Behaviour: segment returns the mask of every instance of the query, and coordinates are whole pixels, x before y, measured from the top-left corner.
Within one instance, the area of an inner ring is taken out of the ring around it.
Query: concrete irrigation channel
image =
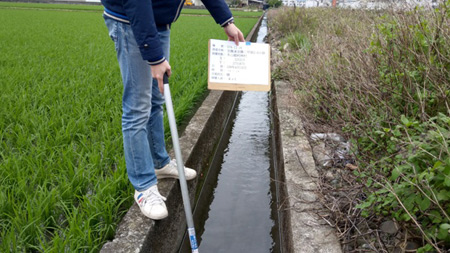
[[[292,93],[285,83],[274,83],[271,92],[247,92],[211,91],[191,120],[180,138],[181,150],[187,166],[197,169],[199,177],[188,183],[194,214],[200,252],[256,252],[341,252],[335,233],[330,227],[309,211],[320,207],[313,191],[317,182],[310,176],[317,174],[308,141],[302,133],[301,121],[292,118],[291,103],[276,104]],[[166,202],[169,212],[169,217],[160,221],[153,221],[143,216],[136,204],[131,207],[119,225],[114,240],[105,244],[100,252],[190,252],[189,241],[185,239],[186,223],[178,180],[159,180],[160,193],[168,198]],[[265,16],[262,16],[247,37],[247,41],[261,42],[267,33]],[[300,204],[305,197],[310,204]],[[275,91],[280,84],[280,92]]]
[[[235,108],[235,116],[230,117],[231,122],[227,125],[229,129],[225,130],[214,155],[203,184],[198,185],[199,192],[194,211],[194,217],[198,232],[197,236],[201,252],[279,252],[279,237],[275,193],[275,182],[271,181],[273,169],[271,161],[269,97],[268,92],[253,92],[249,91],[242,93]],[[256,43],[262,43],[267,31],[266,20],[263,19],[256,39]],[[189,252],[190,247],[188,238],[185,236],[180,252]]]

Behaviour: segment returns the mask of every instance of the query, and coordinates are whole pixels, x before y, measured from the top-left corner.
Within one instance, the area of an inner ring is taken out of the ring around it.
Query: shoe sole
[[[163,175],[156,175],[157,177],[157,179],[167,179],[165,178],[179,179],[179,176]],[[192,177],[194,178],[187,178],[186,176],[186,180],[191,180],[196,178],[196,176]]]
[[[159,217],[155,217],[145,216],[153,220],[161,220],[169,216],[168,215],[167,213],[166,215]]]
[[[142,209],[140,209],[141,213],[145,216],[153,220],[160,220],[165,218],[168,217],[168,212],[163,215],[159,216],[155,216],[147,215],[144,213]]]

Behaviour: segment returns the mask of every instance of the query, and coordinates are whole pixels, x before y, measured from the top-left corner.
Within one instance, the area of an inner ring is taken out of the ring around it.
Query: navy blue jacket
[[[167,29],[171,23],[175,22],[179,16],[185,0],[100,0],[105,8],[104,15],[105,18],[111,18],[121,22],[130,24],[141,53],[143,59],[148,61],[150,65],[154,65],[162,63],[165,59],[163,53],[159,40],[158,31],[162,31]],[[232,14],[224,0],[202,0],[202,1],[217,23],[222,26],[233,20]]]

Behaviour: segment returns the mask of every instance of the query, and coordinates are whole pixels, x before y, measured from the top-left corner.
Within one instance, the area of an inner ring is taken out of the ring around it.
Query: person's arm
[[[234,24],[234,19],[230,10],[224,0],[202,0],[203,3],[217,23],[221,25],[224,29],[224,30],[228,37],[228,40],[235,41],[236,45],[238,45],[239,41],[243,42],[245,41],[244,37],[242,33]]]
[[[143,59],[147,61],[151,65],[156,65],[161,63],[165,60],[155,22],[151,0],[123,0],[124,11],[130,22],[131,27]]]
[[[152,0],[123,0],[124,7],[126,16],[129,18],[130,24],[137,43],[139,47],[143,60],[146,60],[151,67],[151,71],[152,77],[156,79],[161,93],[163,93],[163,78],[164,72],[171,76],[171,68],[164,56],[155,22],[152,4]]]

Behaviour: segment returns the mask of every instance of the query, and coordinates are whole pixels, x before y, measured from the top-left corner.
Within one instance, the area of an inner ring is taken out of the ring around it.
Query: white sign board
[[[209,42],[208,86],[209,89],[222,90],[245,90],[270,91],[270,47],[268,44],[260,43],[240,42],[238,47],[233,41],[214,40],[212,38]]]

